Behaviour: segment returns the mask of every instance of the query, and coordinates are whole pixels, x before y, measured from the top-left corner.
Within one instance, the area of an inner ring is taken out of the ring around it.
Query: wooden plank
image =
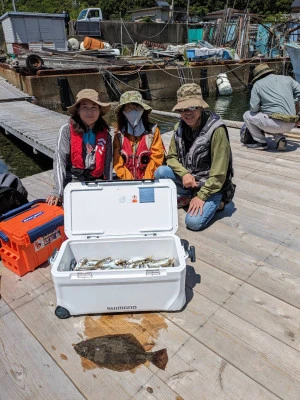
[[[108,326],[101,325],[101,318],[96,316],[90,317],[86,320],[84,316],[62,320],[58,320],[54,313],[56,303],[54,290],[50,290],[40,296],[16,309],[15,312],[51,356],[76,385],[85,398],[99,400],[99,391],[101,391],[101,396],[106,399],[131,399],[141,386],[145,385],[158,369],[152,365],[142,365],[133,372],[125,371],[120,374],[107,369],[93,368],[86,368],[84,373],[80,358],[71,345],[80,341],[86,337],[87,321],[93,326],[94,335],[97,336],[97,327],[103,329]],[[159,335],[155,340],[155,350],[167,347],[170,359],[180,347],[189,337],[186,333],[167,321],[167,328],[160,331]],[[136,336],[138,332],[142,332],[137,321],[132,315],[128,315],[128,322],[124,324],[123,318],[123,328],[117,324],[112,327],[115,333],[120,333],[120,329],[126,329],[127,333],[133,332]],[[64,360],[60,357],[64,354]],[[43,320],[43,325],[39,322]]]
[[[17,400],[28,399],[36,399],[59,400],[63,399],[74,400],[83,400],[84,398],[76,388],[33,336],[29,330],[27,330],[15,314],[11,312],[5,315],[0,318],[0,336],[1,340],[0,353],[0,373],[1,399]]]
[[[24,276],[20,277],[7,268],[3,266],[2,262],[0,262],[0,274],[2,275],[1,292],[2,297],[12,310],[27,302],[32,301],[35,297],[39,296],[53,287],[52,279],[48,273],[48,277],[40,272],[42,268],[49,268],[47,263],[40,267],[32,273],[28,273]]]
[[[300,319],[300,298],[298,302],[298,309],[275,298],[264,292],[245,283],[243,283],[232,296],[225,301],[223,307],[258,328],[291,347],[299,351],[300,349],[300,337],[299,333]]]
[[[10,311],[11,313],[11,309],[8,305],[3,298],[2,299],[0,295],[0,319],[1,321],[1,317],[9,313]]]
[[[294,348],[300,350],[300,336],[298,333],[298,328],[300,321],[300,301],[298,296],[297,303],[298,308],[292,306],[259,289],[237,279],[228,274],[198,260],[194,265],[197,274],[201,275],[201,285],[196,285],[194,290],[201,295],[223,307],[274,337]],[[300,285],[297,292],[300,293]]]
[[[182,347],[178,352],[170,361],[168,369],[163,373],[159,372],[157,376],[161,379],[180,396],[179,399],[192,400],[196,399],[219,400],[258,399],[263,400],[272,399],[274,400],[278,398],[262,386],[244,374],[238,369],[231,365],[228,361],[223,359],[193,338],[190,338]],[[153,395],[157,394],[157,388],[160,382],[156,382],[154,377],[146,384],[154,389]],[[136,400],[150,398],[150,397],[135,395]],[[167,400],[175,397],[161,397]],[[145,392],[145,388],[140,389]]]
[[[291,400],[298,400],[300,388],[300,359],[298,351],[267,334],[246,321],[236,316],[220,307],[214,314],[194,335],[194,337],[225,360],[259,383],[268,390],[282,399]]]

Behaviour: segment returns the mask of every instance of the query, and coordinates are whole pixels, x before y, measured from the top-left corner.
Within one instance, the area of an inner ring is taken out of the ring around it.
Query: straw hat
[[[260,78],[271,73],[275,72],[275,70],[270,68],[269,67],[266,63],[259,63],[261,64],[257,65],[253,71],[253,81],[252,79],[251,84],[253,84]]]
[[[67,108],[69,112],[74,116],[77,112],[77,106],[81,101],[85,100],[89,100],[97,104],[101,107],[100,111],[101,115],[105,115],[110,109],[111,105],[110,103],[105,103],[100,101],[99,97],[99,93],[92,89],[84,89],[80,91],[79,91],[77,95],[76,96],[76,101],[72,106],[68,107]]]
[[[143,107],[144,110],[150,113],[153,110],[150,106],[143,102],[142,95],[137,91],[126,91],[121,95],[119,103],[115,109],[115,113],[118,113],[121,108],[125,105],[130,103],[134,103],[138,104]]]
[[[192,84],[183,84],[177,91],[177,104],[173,107],[172,111],[174,111],[191,107],[197,107],[208,108],[209,106],[203,99],[201,90],[200,86],[194,83],[190,83]]]

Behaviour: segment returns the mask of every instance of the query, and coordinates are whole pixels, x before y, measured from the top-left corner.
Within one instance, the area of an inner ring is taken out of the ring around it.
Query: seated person
[[[48,205],[56,205],[62,201],[64,188],[71,180],[87,181],[99,179],[111,179],[112,173],[112,140],[107,123],[101,118],[110,110],[110,103],[103,102],[99,99],[99,95],[94,89],[83,89],[77,94],[75,103],[68,110],[72,116],[67,124],[64,124],[59,131],[53,166],[54,178],[55,185],[52,193],[47,199]]]
[[[116,174],[119,179],[126,180],[153,179],[155,170],[164,162],[165,149],[163,144],[158,126],[149,122],[149,115],[152,111],[151,107],[143,102],[141,94],[137,91],[127,91],[121,95],[119,104],[115,110],[117,119],[117,129],[113,141],[113,166]]]
[[[223,209],[225,205],[231,201],[234,194],[235,187],[231,181],[233,175],[231,151],[227,129],[225,124],[219,116],[210,111],[203,111],[209,106],[203,99],[200,86],[194,83],[182,85],[177,92],[177,103],[172,111],[179,111],[181,117],[179,122],[175,126],[167,157],[167,165],[159,167],[155,173],[155,179],[168,178],[173,180],[177,186],[178,202],[178,208],[188,206],[185,222],[188,228],[195,231],[202,229],[207,225],[219,208]]]

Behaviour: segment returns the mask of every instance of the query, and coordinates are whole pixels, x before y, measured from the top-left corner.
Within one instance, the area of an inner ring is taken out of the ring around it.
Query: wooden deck
[[[196,247],[197,262],[187,265],[186,291],[188,300],[186,308],[180,312],[82,316],[60,321],[54,314],[56,299],[49,266],[45,265],[21,278],[1,265],[0,336],[0,400],[51,399],[160,400],[222,400],[250,400],[273,399],[300,400],[300,189],[300,141],[290,140],[287,153],[279,153],[275,151],[261,152],[244,148],[238,143],[238,130],[230,129],[234,159],[236,191],[234,202],[222,213],[217,214],[217,220],[203,232],[187,231],[184,225],[184,211],[180,210],[178,235]],[[99,368],[81,359],[71,345],[84,339],[114,333],[133,333],[148,351],[166,348],[170,359],[164,372],[150,364],[141,365],[132,371],[118,372]],[[23,179],[32,199],[48,196],[52,177],[48,172]]]
[[[52,158],[53,158],[58,134],[60,127],[69,120],[68,116],[49,110],[26,101],[13,101],[11,102],[4,102],[0,103],[0,126],[8,133],[12,134],[38,151]]]

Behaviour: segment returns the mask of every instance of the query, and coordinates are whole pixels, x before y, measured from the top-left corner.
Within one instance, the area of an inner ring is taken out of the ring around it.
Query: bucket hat
[[[137,91],[126,91],[121,95],[119,103],[115,109],[115,113],[118,113],[121,108],[125,105],[130,103],[134,103],[138,104],[143,107],[144,110],[150,113],[153,110],[150,106],[143,102],[142,95]]]
[[[201,90],[200,86],[194,83],[189,83],[191,84],[183,84],[177,91],[177,104],[173,107],[172,111],[174,111],[191,107],[197,107],[208,108],[209,106],[203,99]]]
[[[77,111],[77,106],[81,101],[85,100],[89,100],[101,106],[101,110],[100,111],[101,115],[105,115],[110,109],[111,105],[110,103],[105,103],[100,100],[98,92],[92,89],[81,89],[76,96],[76,101],[72,106],[68,107],[67,108],[69,112],[73,115],[75,115]]]
[[[273,72],[275,72],[275,70],[270,68],[269,67],[266,63],[259,63],[261,64],[257,65],[253,71],[253,79],[251,82],[251,84],[253,84],[260,78]]]

